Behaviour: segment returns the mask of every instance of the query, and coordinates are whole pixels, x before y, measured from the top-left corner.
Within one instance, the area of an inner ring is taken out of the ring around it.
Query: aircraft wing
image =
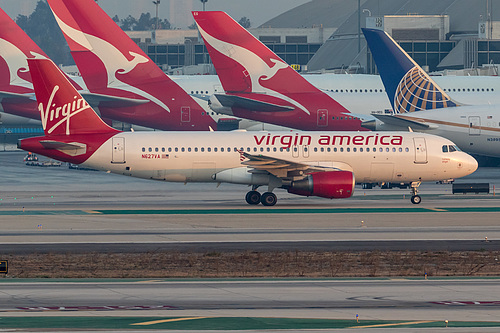
[[[395,115],[381,115],[373,114],[374,117],[387,124],[404,128],[410,127],[417,130],[426,130],[436,128],[436,126],[420,121],[417,119],[411,119],[408,117],[399,116]]]
[[[247,159],[241,163],[252,169],[250,172],[255,173],[268,172],[283,180],[295,180],[313,172],[334,171],[342,171],[340,170],[352,171],[351,167],[344,163],[338,163],[333,162],[323,163],[319,162],[307,163],[295,162],[262,155],[254,155],[240,151],[241,156]]]

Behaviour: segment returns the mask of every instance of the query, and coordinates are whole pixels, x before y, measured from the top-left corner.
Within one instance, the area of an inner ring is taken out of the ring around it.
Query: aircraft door
[[[427,163],[427,154],[426,143],[425,138],[421,137],[417,137],[412,140],[414,141],[415,157],[414,163],[423,164]]]
[[[481,124],[480,117],[478,116],[470,116],[468,117],[469,121],[469,135],[473,136],[476,135],[480,135],[481,133]]]
[[[318,127],[324,127],[328,126],[328,110],[326,109],[321,109],[317,110],[317,123]]]
[[[181,122],[186,123],[191,121],[190,116],[190,107],[181,107]]]
[[[125,138],[123,137],[116,137],[112,138],[112,163],[125,163]]]

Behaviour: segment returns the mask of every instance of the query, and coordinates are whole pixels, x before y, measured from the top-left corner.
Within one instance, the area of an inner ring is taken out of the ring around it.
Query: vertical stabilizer
[[[376,29],[362,29],[376,64],[390,101],[396,114],[401,113],[423,110],[445,108],[458,106],[459,104],[453,101],[407,53],[384,31]]]
[[[45,59],[28,59],[28,62],[31,74],[39,111],[41,115],[42,125],[46,136],[51,136],[108,133],[119,133],[104,123],[55,64],[51,60]]]

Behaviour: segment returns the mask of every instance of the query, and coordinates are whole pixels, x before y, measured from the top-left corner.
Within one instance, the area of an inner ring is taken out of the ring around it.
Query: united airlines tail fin
[[[408,54],[384,31],[376,29],[367,29],[362,29],[385,87],[386,91],[395,113],[401,113],[432,109],[436,109],[459,106],[459,104],[452,100]]]
[[[99,6],[94,0],[48,0],[49,4],[69,46],[73,57],[88,88],[93,93],[146,101],[148,102],[117,110],[113,108],[100,107],[101,114],[105,117],[150,127],[167,130],[208,130],[210,126],[215,129],[216,123],[212,118],[205,115],[203,108],[179,86],[170,79],[123,31]]]

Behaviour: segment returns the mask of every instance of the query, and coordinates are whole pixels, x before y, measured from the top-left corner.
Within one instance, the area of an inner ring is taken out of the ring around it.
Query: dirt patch
[[[366,252],[269,252],[245,251],[243,252],[216,252],[194,253],[168,252],[137,253],[46,254],[17,255],[1,256],[9,261],[9,277],[14,278],[199,278],[252,277],[385,277],[408,276],[446,276],[500,276],[500,251],[432,252],[409,251],[405,252],[378,251]]]

